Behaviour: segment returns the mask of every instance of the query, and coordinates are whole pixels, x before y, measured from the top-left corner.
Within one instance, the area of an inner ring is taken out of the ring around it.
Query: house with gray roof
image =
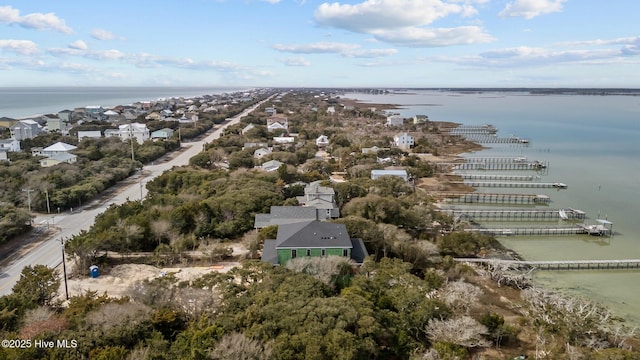
[[[77,160],[77,156],[73,154],[67,153],[60,153],[40,160],[41,167],[49,167],[64,163],[74,164]]]
[[[314,208],[298,206],[271,206],[269,214],[255,214],[254,228],[259,229],[273,225],[281,225],[290,223],[310,221],[313,220],[317,220],[316,210]]]
[[[305,207],[311,207],[316,209],[317,215],[317,219],[323,220],[330,218],[338,218],[340,215],[339,208],[335,200],[335,192],[333,188],[319,185],[321,181],[316,181],[309,184],[305,187],[303,196],[298,196],[297,199],[299,204]]]
[[[21,140],[34,138],[42,132],[41,126],[35,121],[31,119],[21,120],[12,126],[10,128],[11,137],[17,140]]]
[[[265,240],[261,259],[269,263],[282,265],[294,258],[301,257],[317,257],[333,255],[350,258],[360,265],[368,255],[367,251],[362,240],[357,238],[350,238],[345,225],[318,221],[301,222],[279,225],[276,239]]]

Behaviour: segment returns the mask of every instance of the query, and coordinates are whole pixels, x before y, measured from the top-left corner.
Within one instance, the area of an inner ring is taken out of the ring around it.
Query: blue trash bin
[[[99,275],[99,270],[98,266],[94,265],[93,265],[89,267],[90,271],[90,276],[93,278],[97,278]]]

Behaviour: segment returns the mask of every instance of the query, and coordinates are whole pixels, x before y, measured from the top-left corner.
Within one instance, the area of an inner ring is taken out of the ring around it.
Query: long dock
[[[463,157],[464,161],[468,163],[526,163],[530,161],[525,157],[520,156],[518,157]]]
[[[452,174],[452,176],[458,176],[465,180],[491,180],[491,181],[495,180],[518,181],[533,181],[539,178],[539,176],[529,175],[518,175],[496,174],[456,174]]]
[[[451,167],[455,170],[534,170],[534,171],[546,169],[549,164],[545,161],[533,161],[535,162],[518,163],[520,162],[504,163],[463,163],[447,162],[437,163],[438,166],[443,167]]]
[[[472,228],[466,229],[463,231],[472,232],[476,232],[488,235],[495,236],[556,236],[569,235],[588,234],[587,230],[584,226],[576,225],[575,226],[553,227],[544,227],[522,228],[517,227],[509,228],[504,227],[502,228]]]
[[[453,135],[476,134],[491,135],[497,133],[498,129],[492,125],[489,124],[485,125],[461,125],[457,127],[453,128],[444,128],[443,130]]]
[[[491,144],[514,144],[529,145],[530,140],[526,138],[522,138],[514,136],[510,137],[500,137],[488,135],[478,134],[480,135],[472,134],[464,134],[464,139],[478,143]]]
[[[454,217],[463,217],[474,220],[495,220],[518,221],[534,221],[557,220],[563,219],[568,220],[581,220],[586,218],[586,212],[574,209],[550,209],[534,210],[512,209],[506,209],[502,210],[498,209],[443,209],[439,211],[449,214]]]
[[[475,193],[453,192],[447,192],[435,194],[434,195],[444,197],[450,202],[469,203],[482,203],[505,204],[547,204],[551,201],[549,195],[539,194],[511,194],[489,193]]]
[[[563,183],[557,182],[550,183],[546,182],[508,182],[486,181],[474,181],[466,180],[462,182],[450,182],[453,184],[462,184],[474,187],[485,187],[508,188],[547,188],[566,189],[567,185]]]
[[[453,258],[458,262],[502,265],[508,268],[517,269],[530,269],[550,271],[575,270],[640,270],[640,259],[601,260],[571,260],[549,261],[525,261],[497,259],[475,258]]]

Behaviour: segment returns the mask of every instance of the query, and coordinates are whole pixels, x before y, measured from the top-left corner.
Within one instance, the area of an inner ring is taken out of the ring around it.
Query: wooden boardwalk
[[[549,261],[526,261],[479,258],[455,258],[454,261],[465,263],[475,263],[499,265],[514,269],[531,269],[551,271],[574,270],[640,270],[640,259],[601,260],[571,260]]]
[[[497,209],[492,208],[488,209],[447,209],[439,210],[455,217],[462,217],[474,220],[495,220],[518,221],[544,221],[564,219],[586,219],[586,213],[580,210],[570,209],[542,209],[538,210],[508,209]],[[561,213],[566,216],[566,217],[561,216]]]
[[[432,195],[443,197],[449,202],[468,203],[482,203],[505,204],[547,204],[551,201],[549,195],[539,194],[512,194],[490,193],[475,193],[453,192],[445,192],[441,193],[435,193]]]
[[[463,184],[468,186],[477,187],[484,187],[507,188],[548,188],[565,189],[568,187],[565,183],[555,182],[551,183],[547,182],[512,182],[490,181],[480,181],[466,180],[462,182],[450,182],[453,184]]]
[[[465,180],[487,180],[492,181],[496,180],[515,181],[533,181],[539,178],[539,176],[529,175],[518,175],[496,174],[467,174],[465,173],[461,174],[457,174],[447,174],[453,176],[458,176]]]
[[[556,236],[571,235],[588,234],[588,232],[584,226],[578,225],[573,226],[540,227],[522,228],[524,227],[514,227],[506,228],[508,227],[492,228],[470,228],[463,230],[469,232],[475,232],[493,236]]]
[[[548,168],[548,162],[544,161],[535,161],[533,162],[521,162],[499,163],[467,163],[445,162],[437,163],[438,166],[442,168],[451,168],[454,170],[499,170],[539,171]]]

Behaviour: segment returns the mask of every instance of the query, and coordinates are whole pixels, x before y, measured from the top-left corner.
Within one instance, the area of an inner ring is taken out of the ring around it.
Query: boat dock
[[[586,213],[580,210],[572,209],[551,209],[533,210],[511,209],[479,209],[475,210],[465,209],[444,209],[440,212],[444,212],[454,217],[462,217],[474,220],[487,220],[528,221],[539,221],[564,219],[573,220],[580,220],[586,218]]]
[[[442,167],[453,167],[454,170],[535,170],[542,170],[547,168],[549,164],[545,161],[536,161],[530,162],[523,163],[519,162],[501,163],[460,163],[450,162],[436,163]]]
[[[572,235],[589,234],[584,225],[577,225],[573,226],[545,227],[520,228],[518,227],[508,228],[504,227],[498,228],[470,228],[464,230],[468,232],[475,232],[493,236],[553,236]]]
[[[464,161],[468,163],[525,163],[530,161],[525,157],[520,156],[518,157],[464,157]]]
[[[471,141],[478,143],[485,144],[514,144],[529,145],[530,140],[526,138],[521,138],[516,136],[506,137],[499,137],[491,135],[477,134],[461,134],[466,140]]]
[[[492,125],[489,124],[485,125],[461,125],[457,127],[453,128],[446,128],[443,130],[453,135],[478,134],[487,135],[492,135],[497,133],[498,129]]]
[[[437,193],[434,195],[446,198],[449,202],[470,203],[483,203],[506,204],[548,204],[551,200],[548,195],[540,194],[512,194],[490,193],[475,193],[453,192]]]
[[[565,183],[555,182],[551,183],[545,182],[507,182],[485,181],[474,181],[466,180],[462,182],[450,182],[453,184],[463,184],[468,186],[477,187],[485,187],[508,188],[546,188],[565,189],[568,187]]]
[[[533,181],[539,178],[539,176],[529,175],[517,175],[495,174],[450,174],[453,176],[458,176],[465,180],[496,180],[519,181]]]
[[[640,259],[601,260],[571,260],[549,261],[525,261],[497,259],[475,258],[454,258],[454,261],[465,263],[470,263],[491,264],[519,270],[526,269],[530,269],[550,271],[575,270],[636,270],[640,269]]]

